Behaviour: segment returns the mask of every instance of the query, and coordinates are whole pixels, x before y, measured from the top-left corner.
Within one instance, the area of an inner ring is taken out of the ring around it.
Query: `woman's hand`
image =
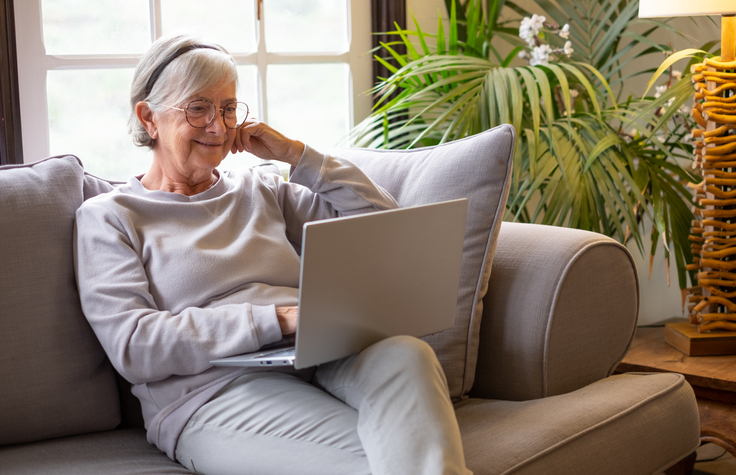
[[[279,132],[262,122],[252,119],[248,119],[240,128],[236,130],[236,135],[231,152],[234,153],[246,151],[264,160],[275,160],[287,163],[295,167],[298,163],[304,151],[305,147],[304,143],[296,140],[289,139]]]
[[[289,307],[276,307],[276,314],[281,330],[282,335],[290,335],[296,332],[298,317],[298,306],[291,306]]]

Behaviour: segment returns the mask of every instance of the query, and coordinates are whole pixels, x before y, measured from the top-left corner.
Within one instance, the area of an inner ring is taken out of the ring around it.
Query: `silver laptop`
[[[385,338],[397,335],[425,336],[451,328],[455,320],[468,199],[462,199],[433,204],[371,213],[306,223],[303,231],[299,302],[299,316],[295,339],[266,347],[257,352],[210,361],[216,366],[274,366],[293,365],[297,370],[352,355]]]

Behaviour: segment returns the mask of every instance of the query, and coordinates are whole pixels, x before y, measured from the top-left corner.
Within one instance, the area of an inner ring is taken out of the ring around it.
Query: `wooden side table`
[[[694,390],[699,408],[701,431],[701,442],[718,444],[736,457],[736,355],[720,356],[687,356],[664,341],[664,327],[639,327],[630,350],[617,368],[615,372],[674,372],[683,374]]]

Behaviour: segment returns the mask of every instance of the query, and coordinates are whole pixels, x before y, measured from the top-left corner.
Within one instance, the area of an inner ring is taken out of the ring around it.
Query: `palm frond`
[[[687,238],[692,215],[684,182],[693,178],[680,164],[693,147],[684,141],[692,122],[677,111],[693,95],[688,75],[672,83],[667,91],[655,98],[645,94],[675,62],[704,54],[703,50],[688,50],[671,55],[656,71],[643,70],[628,72],[633,59],[658,56],[670,50],[653,39],[655,31],[672,28],[664,22],[637,19],[637,0],[535,0],[534,13],[544,14],[558,24],[570,24],[573,58],[539,66],[515,65],[516,54],[527,44],[517,36],[520,17],[533,14],[511,0],[446,0],[450,17],[447,31],[440,17],[436,35],[427,35],[414,18],[415,30],[396,29],[397,43],[407,45],[406,55],[397,55],[393,42],[382,46],[384,54],[397,60],[390,76],[370,91],[378,97],[372,115],[352,129],[350,139],[354,145],[381,148],[410,148],[452,141],[509,122],[518,132],[506,219],[573,227],[604,233],[623,242],[633,240],[641,251],[653,254],[660,239],[665,243],[665,259],[674,257],[680,287],[687,285],[686,263],[693,258]],[[623,83],[632,75],[653,73],[652,78],[643,96],[620,101]],[[648,252],[643,245],[643,217],[652,222],[654,242]],[[494,40],[506,41],[511,47],[510,54],[493,45]],[[560,47],[563,38],[544,38]],[[660,136],[666,126],[668,134]]]

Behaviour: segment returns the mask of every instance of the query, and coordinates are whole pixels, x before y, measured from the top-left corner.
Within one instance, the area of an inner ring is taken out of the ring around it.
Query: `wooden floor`
[[[696,462],[693,475],[731,475],[736,474],[736,458],[728,453],[712,462]],[[713,444],[707,444],[698,449],[698,460],[705,460],[717,457],[725,451],[722,448]]]

